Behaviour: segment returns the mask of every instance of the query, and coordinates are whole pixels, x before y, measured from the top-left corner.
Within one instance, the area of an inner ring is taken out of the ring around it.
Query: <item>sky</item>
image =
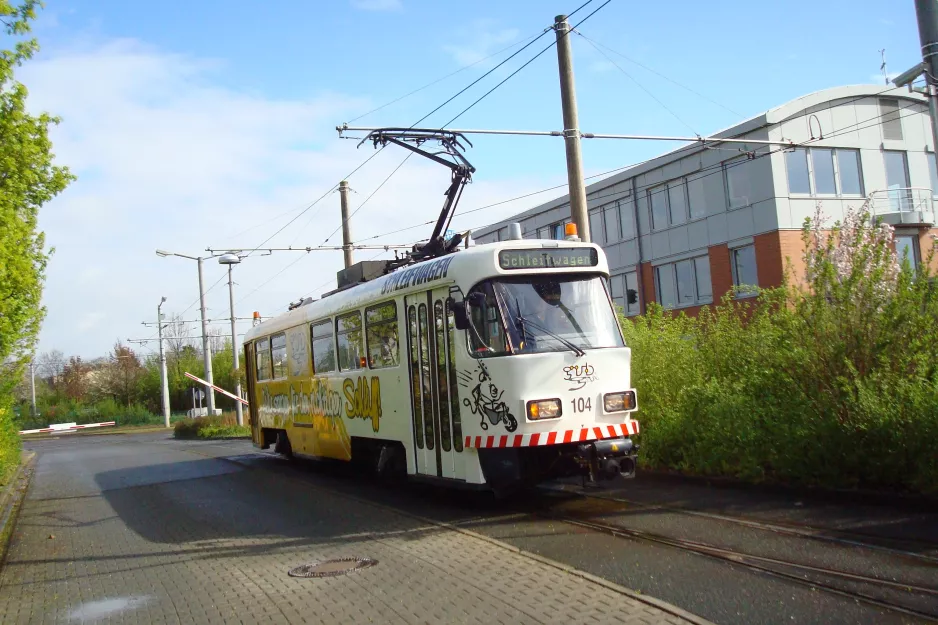
[[[57,163],[68,166],[79,179],[40,211],[40,226],[53,250],[43,296],[47,311],[38,351],[57,349],[86,359],[106,355],[118,340],[154,338],[157,304],[166,296],[163,312],[199,319],[197,262],[178,257],[158,258],[156,248],[198,257],[219,249],[341,244],[338,180],[349,179],[352,239],[359,244],[410,244],[430,234],[429,225],[388,233],[437,219],[450,171],[393,146],[381,151],[338,136],[336,125],[410,126],[550,26],[555,15],[570,13],[585,0],[543,0],[444,2],[438,0],[220,1],[142,3],[113,0],[48,0],[33,29],[42,51],[17,74],[30,92],[29,107],[62,117],[51,133]],[[883,83],[880,50],[885,49],[888,73],[896,74],[921,61],[913,0],[811,0],[653,3],[613,0],[578,26],[573,48],[580,126],[584,132],[680,135],[709,134],[808,93],[838,85]],[[564,147],[559,138],[476,136],[465,154],[477,170],[458,207],[464,211],[566,183]],[[342,252],[257,252],[233,269],[236,317],[284,313],[290,302],[334,288]],[[562,128],[556,50],[552,47],[448,126],[455,128],[558,130]],[[583,142],[584,175],[596,175],[676,148],[673,143],[595,140]],[[554,40],[550,32],[421,124],[438,127],[450,120]],[[228,335],[229,299],[225,268],[213,257],[203,261],[208,316],[219,330]],[[564,194],[563,188],[456,217],[454,229],[478,228]],[[382,250],[358,250],[354,260],[390,257]],[[575,24],[604,3],[593,0],[570,20]],[[144,356],[156,351],[156,341],[137,346]],[[248,320],[238,322],[239,334],[251,327]]]

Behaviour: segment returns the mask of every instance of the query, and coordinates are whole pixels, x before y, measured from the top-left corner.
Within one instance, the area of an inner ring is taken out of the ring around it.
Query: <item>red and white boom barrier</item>
[[[238,401],[247,406],[249,402],[231,393],[200,378],[188,372],[184,372],[185,376],[204,385],[204,386],[209,387],[222,394]]]
[[[91,424],[85,424],[79,425],[75,423],[68,423],[52,424],[46,428],[19,431],[19,435],[40,433],[63,432],[70,432],[83,429],[111,426],[117,425],[115,421],[110,421]]]

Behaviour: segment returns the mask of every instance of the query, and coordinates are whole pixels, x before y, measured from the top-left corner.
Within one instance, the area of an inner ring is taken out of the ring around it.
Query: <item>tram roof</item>
[[[298,307],[254,326],[245,334],[244,343],[249,342],[257,338],[340,313],[385,302],[400,296],[449,285],[458,279],[462,284],[471,286],[483,280],[499,276],[510,276],[552,273],[597,273],[608,274],[608,265],[602,248],[597,244],[560,240],[516,239],[475,245],[444,256],[401,267],[390,273],[373,280],[359,284]],[[590,248],[597,250],[597,264],[580,268],[572,267],[520,270],[499,268],[498,253],[503,250],[576,249]]]

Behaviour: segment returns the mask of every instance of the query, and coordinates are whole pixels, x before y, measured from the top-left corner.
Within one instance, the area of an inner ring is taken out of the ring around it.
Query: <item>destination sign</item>
[[[548,268],[576,268],[589,267],[598,265],[598,254],[595,248],[542,249],[506,250],[499,251],[499,268],[510,270]]]

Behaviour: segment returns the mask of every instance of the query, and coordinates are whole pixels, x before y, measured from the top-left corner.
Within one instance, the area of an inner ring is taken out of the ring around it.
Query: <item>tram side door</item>
[[[446,478],[465,479],[461,456],[463,449],[458,400],[452,354],[454,326],[446,306],[449,290],[442,288],[405,297],[408,345],[408,357],[416,467],[417,473]]]

